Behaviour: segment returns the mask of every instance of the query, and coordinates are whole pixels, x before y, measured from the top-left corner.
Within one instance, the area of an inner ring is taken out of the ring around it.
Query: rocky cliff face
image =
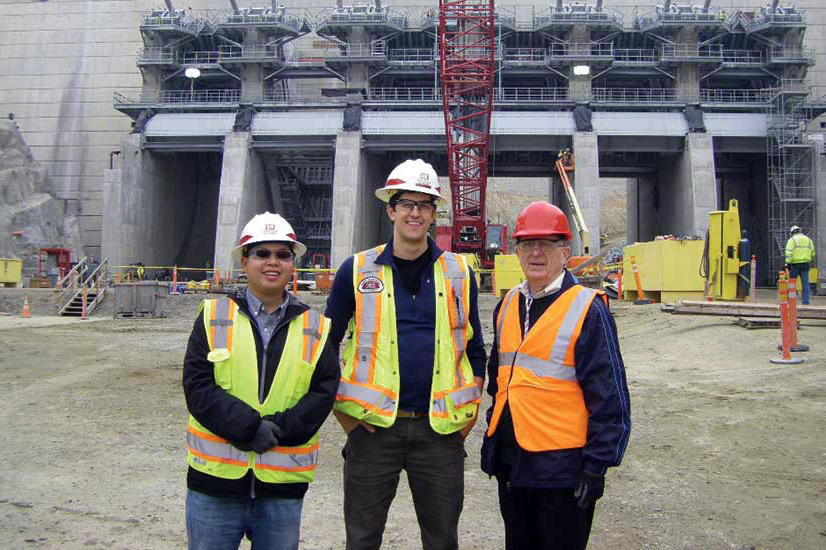
[[[77,221],[75,217],[65,217],[62,206],[55,198],[45,169],[34,160],[15,123],[9,120],[0,120],[0,257],[24,259],[24,275],[32,275],[38,264],[37,250],[42,247],[62,247],[71,249],[73,260],[82,257],[83,253]]]

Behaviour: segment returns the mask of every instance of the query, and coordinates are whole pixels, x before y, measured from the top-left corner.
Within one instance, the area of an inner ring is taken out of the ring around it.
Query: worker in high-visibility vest
[[[801,232],[801,228],[794,224],[790,229],[790,237],[786,243],[785,252],[785,258],[789,271],[789,276],[793,279],[799,276],[801,284],[802,302],[803,305],[809,305],[810,301],[810,290],[809,273],[815,254],[814,244],[810,238]]]
[[[287,290],[297,259],[306,252],[289,223],[280,216],[269,212],[255,216],[244,228],[233,256],[248,277],[248,287],[228,297],[203,301],[190,337],[184,361],[183,387],[190,416],[187,433],[188,464],[186,510],[186,523],[190,549],[236,549],[245,534],[255,548],[298,549],[303,498],[313,478],[319,455],[318,430],[332,409],[339,380],[337,353],[328,341],[330,321],[312,310]]]
[[[495,336],[488,366],[488,392],[494,399],[488,414],[489,422],[482,449],[482,470],[497,478],[501,513],[504,520],[507,550],[523,550],[543,548],[585,549],[597,500],[603,495],[606,468],[620,464],[631,429],[629,398],[615,325],[602,292],[583,287],[564,267],[570,255],[571,228],[562,210],[542,200],[526,206],[516,221],[517,256],[527,280],[511,290],[494,309]]]
[[[427,233],[436,216],[437,204],[443,203],[437,175],[431,165],[419,159],[405,161],[393,170],[375,195],[387,204],[386,211],[393,225],[393,236],[387,244],[351,256],[338,268],[325,313],[332,321],[330,339],[336,347],[347,331],[349,335],[334,413],[347,434],[344,473],[344,514],[348,550],[380,549],[388,511],[396,491],[401,470],[406,470],[425,550],[458,549],[458,521],[463,505],[465,438],[475,422],[484,379],[485,353],[477,307],[477,289],[474,275],[462,256],[439,249]]]

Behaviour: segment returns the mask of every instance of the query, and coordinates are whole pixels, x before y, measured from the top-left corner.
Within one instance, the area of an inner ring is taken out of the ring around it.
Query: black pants
[[[458,548],[458,522],[463,506],[465,444],[460,434],[440,435],[431,430],[428,417],[415,419],[397,419],[393,426],[370,433],[362,427],[356,427],[348,436],[344,469],[344,511],[348,550],[376,550],[380,548],[389,508],[395,496],[402,468],[406,471],[421,532],[422,547],[426,550],[453,550]]]
[[[584,511],[577,507],[573,494],[573,489],[541,489],[515,488],[499,479],[499,500],[506,531],[506,550],[584,550],[587,545],[594,513],[594,507]]]

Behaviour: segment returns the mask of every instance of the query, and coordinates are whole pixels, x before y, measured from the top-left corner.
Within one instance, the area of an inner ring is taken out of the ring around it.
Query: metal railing
[[[700,89],[700,101],[706,103],[740,103],[753,104],[766,103],[773,94],[773,89]]]
[[[270,89],[264,91],[262,97],[262,101],[266,103],[339,103],[348,101],[346,95],[338,97],[330,97],[323,95],[319,88],[299,88],[292,90]]]
[[[789,8],[784,8],[784,13],[771,13],[762,7],[760,15],[752,19],[745,19],[744,23],[748,31],[751,32],[774,25],[782,26],[797,25],[805,24],[805,17],[803,13],[795,10],[790,12]]]
[[[533,17],[534,30],[552,24],[583,23],[601,23],[614,25],[622,27],[622,17],[619,11],[611,9],[602,9],[598,11],[589,7],[581,6],[565,6],[562,10],[558,10],[554,7],[547,8]]]
[[[510,88],[494,88],[494,100],[497,102],[519,102],[540,101],[544,102],[565,101],[569,100],[569,91],[567,87],[552,87],[548,88],[532,87],[514,87]]]
[[[504,62],[521,63],[543,63],[547,62],[547,49],[543,48],[504,48]]]
[[[369,101],[408,102],[432,102],[441,101],[441,90],[433,88],[394,88],[371,88],[368,92],[367,98]]]
[[[403,29],[408,27],[408,16],[405,14],[398,13],[385,7],[377,10],[372,6],[351,6],[339,8],[331,8],[320,10],[316,23],[317,27],[321,27],[338,24],[387,24]]]
[[[429,48],[404,48],[402,49],[390,49],[388,52],[388,60],[392,62],[432,62],[438,59],[438,53]]]
[[[177,62],[177,52],[167,47],[146,47],[139,50],[137,57],[139,62],[148,62],[171,63]]]
[[[661,56],[662,60],[671,59],[703,58],[723,60],[723,50],[722,45],[716,44],[711,44],[702,46],[691,44],[677,44],[675,45],[665,45],[661,46]]]
[[[549,58],[561,58],[574,57],[578,58],[589,57],[613,57],[613,43],[553,43],[548,49]]]
[[[219,46],[218,55],[219,62],[228,62],[236,60],[273,59],[278,59],[279,55],[276,47],[272,46],[257,45],[251,46],[237,46],[223,45]]]
[[[592,100],[598,102],[639,103],[662,102],[677,102],[676,89],[626,88],[592,88]]]
[[[658,58],[656,50],[652,49],[614,49],[614,57],[615,61],[626,63],[649,63],[656,62]]]
[[[174,104],[193,103],[206,104],[237,104],[240,100],[242,90],[234,89],[220,89],[218,90],[167,90],[156,92],[141,93],[136,97],[128,96],[118,92],[114,92],[114,101],[115,105],[161,104],[170,103]]]
[[[814,50],[807,48],[793,48],[771,47],[768,52],[768,56],[769,62],[787,62],[796,63],[803,62],[809,64],[813,64],[815,60],[815,54]]]
[[[159,26],[164,27],[173,26],[197,34],[204,28],[206,22],[202,20],[190,17],[181,10],[173,12],[165,10],[154,10],[148,15],[144,16],[142,26]]]
[[[758,50],[725,49],[724,49],[722,51],[722,59],[724,63],[733,64],[761,64],[764,62],[763,53]]]
[[[190,51],[188,52],[183,52],[181,56],[182,62],[185,64],[214,64],[220,62],[220,53],[217,51]]]
[[[279,24],[289,28],[295,32],[299,32],[302,26],[302,22],[303,18],[288,13],[285,7],[281,6],[274,12],[268,8],[254,8],[242,9],[240,14],[230,13],[225,16],[222,23],[234,25],[240,24],[247,25],[268,25]]]
[[[387,56],[387,48],[385,42],[382,41],[371,44],[349,44],[336,48],[332,48],[325,50],[325,58],[382,58]]]

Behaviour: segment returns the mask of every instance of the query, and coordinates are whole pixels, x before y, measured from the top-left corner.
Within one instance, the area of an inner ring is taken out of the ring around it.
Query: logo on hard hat
[[[372,276],[368,276],[363,279],[359,284],[357,288],[359,292],[363,294],[368,293],[379,293],[383,291],[384,287],[383,283],[378,277]]]
[[[275,233],[277,232],[276,225],[274,224],[264,224],[263,232],[266,233]]]

